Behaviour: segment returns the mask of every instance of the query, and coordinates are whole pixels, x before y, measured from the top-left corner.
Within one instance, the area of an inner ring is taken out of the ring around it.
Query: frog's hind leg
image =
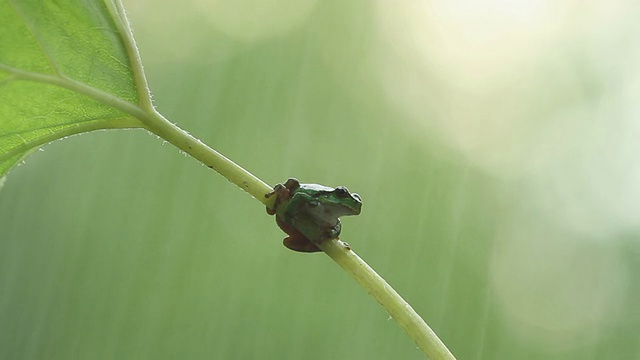
[[[297,237],[292,236],[285,238],[283,242],[284,246],[294,251],[301,252],[318,252],[322,251],[318,246],[309,240],[303,237]]]

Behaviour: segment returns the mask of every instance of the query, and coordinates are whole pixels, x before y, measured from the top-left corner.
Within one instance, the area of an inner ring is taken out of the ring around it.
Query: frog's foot
[[[306,238],[302,237],[290,237],[285,238],[283,242],[284,246],[294,251],[301,252],[318,252],[322,251],[318,246],[311,241]]]
[[[275,185],[272,191],[266,194],[265,193],[265,198],[269,198],[275,195],[276,195],[276,199],[272,208],[267,207],[266,210],[269,215],[273,215],[276,213],[277,207],[277,206],[282,202],[283,196],[289,196],[289,192],[285,187],[285,186],[281,184],[276,184],[278,185]]]
[[[272,209],[267,207],[266,211],[269,215],[273,215],[276,213],[278,205],[290,199],[294,191],[300,187],[300,184],[298,180],[294,178],[290,178],[283,184],[276,184],[271,192],[265,194],[265,198],[269,198],[276,195],[276,200]]]
[[[341,232],[341,223],[338,219],[338,221],[335,226],[331,227],[327,229],[327,239],[333,239],[338,238]]]

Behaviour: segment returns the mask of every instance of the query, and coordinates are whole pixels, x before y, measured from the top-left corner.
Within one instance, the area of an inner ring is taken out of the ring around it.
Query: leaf
[[[0,178],[33,150],[46,143],[74,134],[101,129],[143,127],[139,119],[145,116],[140,104],[150,104],[143,74],[136,74],[136,69],[140,69],[133,42],[128,35],[128,30],[122,8],[118,2],[96,0],[0,0]]]

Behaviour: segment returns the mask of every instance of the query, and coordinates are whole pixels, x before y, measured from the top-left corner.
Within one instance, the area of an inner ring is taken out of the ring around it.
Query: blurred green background
[[[292,177],[331,186],[344,185],[364,197],[363,214],[344,219],[343,238],[411,303],[459,359],[640,359],[640,160],[640,50],[637,3],[626,1],[441,1],[190,0],[186,2],[125,0],[157,107],[164,115],[270,184]],[[0,359],[422,359],[421,354],[393,320],[352,279],[323,254],[295,254],[280,245],[284,236],[263,206],[217,174],[142,131],[111,131],[86,134],[48,145],[10,173],[0,197]]]

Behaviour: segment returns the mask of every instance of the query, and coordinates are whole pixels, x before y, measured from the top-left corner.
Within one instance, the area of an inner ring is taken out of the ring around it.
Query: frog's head
[[[350,193],[348,189],[344,186],[340,186],[327,193],[318,194],[317,199],[326,206],[331,208],[333,213],[335,216],[350,215],[356,215],[360,214],[362,205],[362,198],[356,193]]]
[[[312,201],[308,204],[312,210],[309,211],[314,213],[316,217],[323,220],[328,223],[335,223],[340,216],[349,215],[357,215],[361,213],[362,201],[360,197],[357,193],[350,193],[346,187],[340,186],[334,189],[329,188],[319,189],[310,195],[316,201]]]

